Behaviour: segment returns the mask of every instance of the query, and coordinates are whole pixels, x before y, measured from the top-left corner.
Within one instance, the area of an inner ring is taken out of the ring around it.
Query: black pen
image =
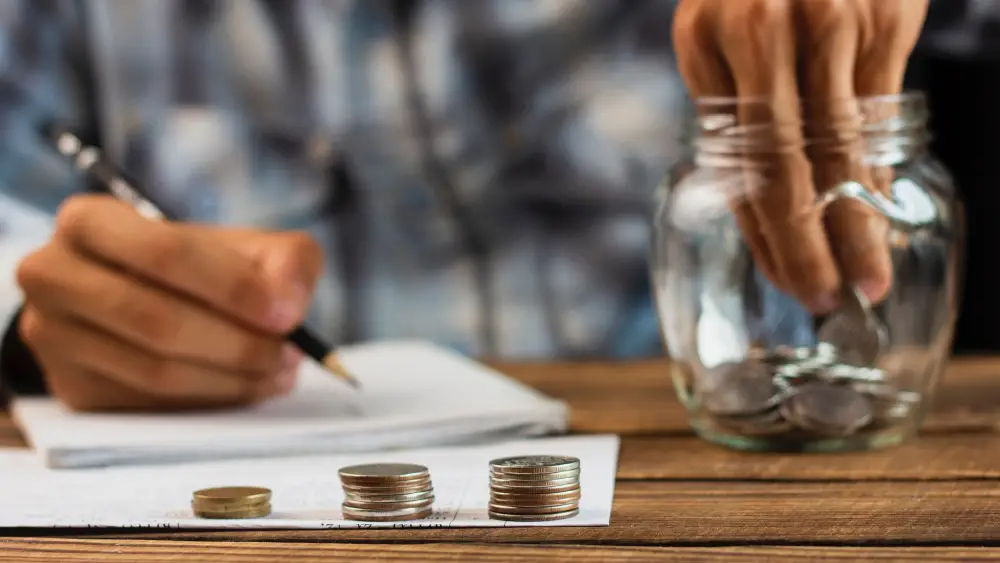
[[[52,123],[45,126],[41,132],[59,153],[72,160],[76,168],[86,175],[87,179],[97,188],[132,206],[138,213],[147,218],[155,220],[175,220],[154,204],[136,187],[137,183],[121,170],[103,158],[100,150],[87,144],[73,131],[58,124]],[[340,362],[335,351],[321,340],[304,326],[301,325],[285,337],[306,354],[321,364],[330,372],[344,380],[356,388],[360,388],[360,382],[349,373]]]

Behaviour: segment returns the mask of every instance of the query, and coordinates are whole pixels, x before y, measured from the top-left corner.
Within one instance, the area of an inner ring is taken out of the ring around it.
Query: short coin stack
[[[193,493],[192,506],[195,515],[202,518],[221,519],[241,519],[262,518],[268,516],[271,512],[271,491],[265,488],[232,486],[198,490]]]
[[[344,467],[338,470],[345,496],[342,509],[345,519],[359,521],[384,522],[423,519],[430,515],[435,496],[428,468],[422,465],[395,463],[378,463]]]
[[[573,517],[578,514],[581,491],[579,480],[580,472],[580,460],[574,457],[546,456],[520,456],[495,459],[490,462],[490,491],[489,516],[494,519],[512,521],[550,521]]]

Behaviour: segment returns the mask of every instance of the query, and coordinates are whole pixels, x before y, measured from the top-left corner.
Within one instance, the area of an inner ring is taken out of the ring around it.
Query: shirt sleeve
[[[0,390],[20,393],[43,390],[44,386],[36,362],[17,334],[16,323],[22,304],[22,297],[15,280],[16,267],[23,257],[44,243],[51,233],[52,219],[58,205],[70,195],[81,190],[80,181],[69,163],[47,144],[40,132],[44,123],[56,118],[86,132],[95,131],[93,105],[90,93],[89,66],[84,29],[83,3],[69,2],[54,3],[29,0],[7,0],[0,7],[0,124],[0,225],[0,330],[4,330],[0,344]]]

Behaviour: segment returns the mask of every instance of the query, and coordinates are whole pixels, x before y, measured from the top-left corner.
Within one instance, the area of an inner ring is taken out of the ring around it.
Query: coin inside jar
[[[712,384],[703,390],[702,403],[706,409],[713,414],[721,416],[735,416],[755,414],[766,411],[778,404],[782,398],[770,372],[762,363],[752,360],[739,363],[737,368],[728,363],[724,369],[710,377]]]
[[[873,415],[872,404],[866,397],[846,386],[837,386],[820,383],[810,383],[799,388],[798,392],[787,401],[787,408],[781,411],[802,428],[831,435],[848,435],[871,422]]]
[[[887,338],[884,327],[871,310],[868,301],[858,289],[852,289],[844,292],[844,298],[841,306],[826,319],[818,331],[818,337],[820,341],[836,348],[841,359],[850,364],[858,366],[871,366],[876,363],[887,343]]]

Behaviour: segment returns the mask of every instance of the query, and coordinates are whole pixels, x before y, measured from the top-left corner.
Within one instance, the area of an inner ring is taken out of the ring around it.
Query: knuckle
[[[132,334],[154,350],[166,354],[175,353],[179,342],[183,323],[181,313],[160,300],[124,299],[118,307],[117,314],[123,324],[123,328]]]
[[[146,251],[143,258],[150,273],[157,274],[164,272],[174,272],[183,269],[190,250],[189,240],[173,229],[159,229],[145,240]]]
[[[48,263],[47,254],[43,248],[29,254],[20,260],[17,265],[15,271],[15,279],[17,284],[22,288],[26,290],[31,289],[40,282],[47,279],[52,269]]]
[[[170,396],[184,393],[183,381],[178,364],[165,358],[150,358],[144,367],[144,376],[140,380],[146,391],[159,396]]]
[[[277,372],[281,366],[281,345],[252,335],[248,335],[238,341],[234,348],[235,354],[233,368],[240,371],[258,374],[268,374]]]
[[[236,276],[229,284],[225,291],[224,296],[227,305],[234,310],[252,313],[265,313],[270,303],[270,295],[264,281],[259,277],[247,271]]]
[[[102,198],[92,195],[76,195],[68,198],[59,206],[55,218],[56,233],[65,235],[71,238],[78,237],[86,233],[96,207],[100,206],[103,202]]]

